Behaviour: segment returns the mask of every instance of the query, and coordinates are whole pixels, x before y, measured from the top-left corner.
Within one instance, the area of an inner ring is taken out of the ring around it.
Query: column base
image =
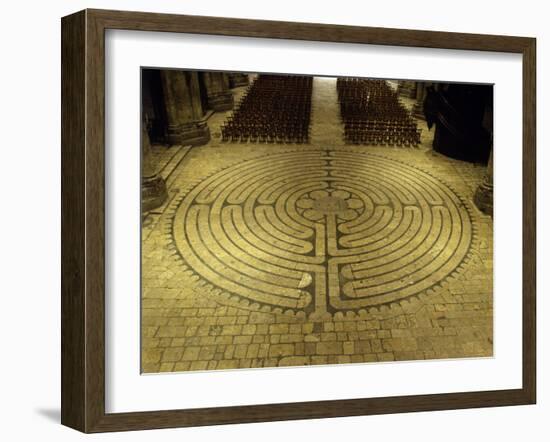
[[[211,137],[210,131],[206,121],[200,121],[196,122],[193,122],[180,125],[176,127],[172,127],[168,129],[167,140],[168,143],[173,145],[177,144],[184,145],[190,145],[194,146],[206,144],[210,141]]]
[[[405,82],[403,83],[399,83],[397,91],[400,96],[408,98],[416,98],[416,89],[413,82]]]
[[[413,106],[411,113],[414,118],[425,120],[425,117],[423,109],[423,103],[419,101]]]
[[[159,207],[166,201],[168,195],[166,185],[164,180],[160,175],[155,175],[152,177],[146,177],[142,178],[141,189],[141,194],[142,212],[146,212]]]
[[[225,111],[233,109],[234,104],[234,100],[233,95],[231,91],[228,91],[208,96],[208,104],[211,109],[217,112]]]
[[[249,84],[249,80],[248,75],[239,73],[237,74],[229,74],[229,79],[230,87],[233,88],[239,87],[246,86]]]
[[[488,215],[493,216],[493,185],[484,182],[478,187],[474,195],[474,202],[478,209],[484,213]]]

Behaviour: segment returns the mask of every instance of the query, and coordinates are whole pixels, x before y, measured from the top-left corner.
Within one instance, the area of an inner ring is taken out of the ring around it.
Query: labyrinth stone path
[[[327,150],[310,150],[276,153],[241,162],[217,171],[203,179],[174,201],[168,221],[170,241],[186,272],[192,271],[221,303],[235,304],[243,308],[307,317],[311,321],[329,320],[337,313],[359,313],[414,297],[439,284],[456,271],[467,258],[475,235],[469,205],[447,185],[428,172],[378,154]]]

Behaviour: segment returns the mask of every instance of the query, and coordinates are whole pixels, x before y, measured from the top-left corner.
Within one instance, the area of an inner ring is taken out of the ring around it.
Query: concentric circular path
[[[339,311],[351,311],[390,304],[418,294],[441,282],[457,268],[467,256],[472,239],[472,223],[466,204],[448,186],[425,171],[372,153],[320,150],[278,153],[242,162],[212,174],[179,199],[173,216],[171,233],[181,259],[199,276],[223,293],[242,300],[250,307],[295,312],[302,311],[312,319],[323,319]]]

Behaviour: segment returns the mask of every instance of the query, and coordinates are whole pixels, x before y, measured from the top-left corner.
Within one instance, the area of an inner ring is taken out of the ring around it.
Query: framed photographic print
[[[535,39],[530,38],[95,10],[85,10],[62,19],[62,423],[85,432],[97,432],[529,404],[536,399],[535,302],[535,163]]]

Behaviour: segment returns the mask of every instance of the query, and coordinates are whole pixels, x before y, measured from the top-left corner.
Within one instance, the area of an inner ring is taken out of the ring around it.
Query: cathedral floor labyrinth
[[[447,185],[426,171],[377,154],[340,151],[313,150],[270,154],[227,167],[207,176],[174,202],[170,212],[169,233],[174,250],[184,267],[222,303],[237,304],[243,308],[305,316],[313,321],[329,319],[337,312],[358,312],[387,305],[422,294],[456,272],[469,255],[475,229],[468,204]]]

